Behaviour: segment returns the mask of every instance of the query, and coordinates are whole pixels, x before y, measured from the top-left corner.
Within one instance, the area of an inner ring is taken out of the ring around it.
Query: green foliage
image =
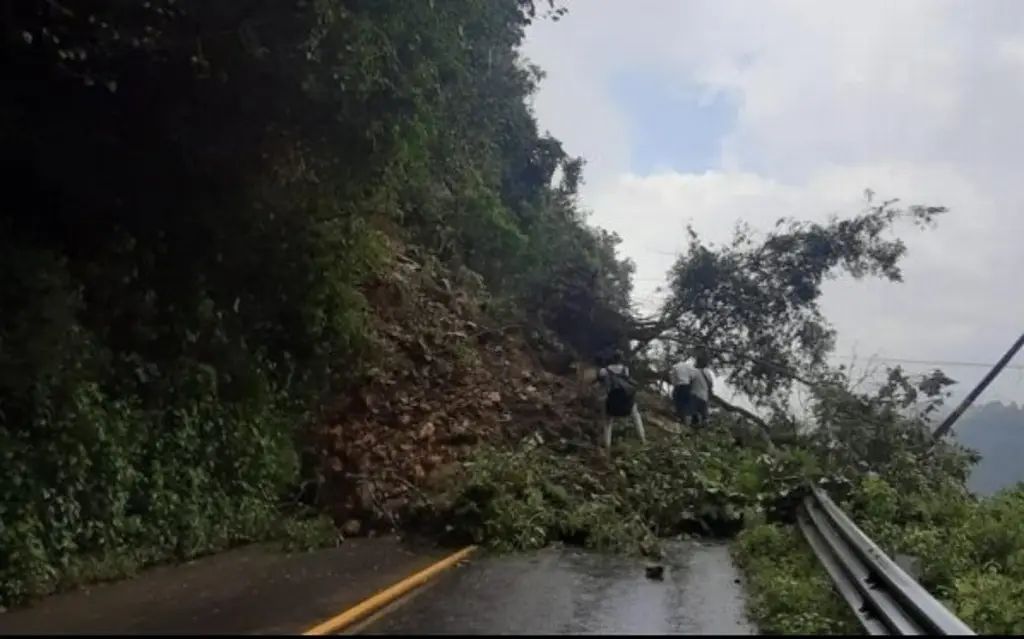
[[[791,527],[762,522],[755,523],[739,534],[734,549],[734,554],[747,577],[748,611],[757,621],[760,634],[773,635],[858,634],[860,629],[846,603],[834,593],[828,575],[821,569],[819,561],[797,532]]]
[[[914,380],[898,368],[890,369],[883,385],[872,394],[853,392],[849,371],[824,364],[833,347],[833,331],[818,307],[823,281],[843,272],[856,278],[870,275],[900,282],[899,262],[906,250],[901,241],[887,238],[884,232],[905,219],[921,227],[946,210],[940,207],[893,208],[893,201],[874,205],[860,215],[822,225],[783,220],[763,238],[755,239],[750,229],[742,226],[726,246],[707,246],[692,231],[690,251],[679,258],[670,274],[671,291],[660,317],[634,325],[632,335],[641,341],[640,354],[656,380],[672,359],[702,348],[712,354],[713,368],[733,388],[772,414],[764,423],[785,455],[800,455],[805,460],[794,472],[822,482],[860,526],[891,554],[906,553],[921,559],[921,582],[980,633],[1019,633],[1024,611],[1016,602],[1019,565],[1024,549],[1019,538],[1020,495],[1013,491],[979,502],[964,486],[978,455],[946,441],[934,445],[929,426],[954,382],[939,370]],[[736,555],[748,578],[752,612],[765,634],[839,634],[857,631],[857,623],[830,587],[826,574],[791,523],[801,493],[795,490],[748,523],[736,542]],[[791,413],[786,400],[795,381],[811,390],[810,410],[799,418]]]
[[[600,453],[567,456],[542,447],[523,447],[512,452],[491,447],[478,451],[456,484],[430,508],[441,510],[458,534],[505,551],[538,548],[557,541],[576,543],[602,551],[652,552],[656,538],[693,534],[732,535],[748,516],[775,516],[781,504],[800,486],[812,460],[803,451],[794,451],[775,457],[751,449],[736,447],[727,432],[718,431],[690,435],[648,446],[633,443],[624,445],[610,462]]]
[[[362,287],[389,262],[384,234],[425,245],[443,260],[480,272],[505,308],[555,308],[545,286],[553,280],[620,308],[629,295],[629,269],[615,257],[613,239],[585,224],[574,200],[583,161],[568,157],[557,140],[540,134],[526,101],[542,75],[515,52],[531,19],[565,13],[548,1],[540,12],[531,0],[354,3],[342,0],[243,3],[184,0],[146,2],[19,2],[6,13],[1,66],[8,84],[0,103],[0,145],[13,203],[0,213],[0,448],[5,470],[0,485],[0,603],[16,602],[82,581],[122,574],[147,563],[186,558],[268,536],[329,541],[321,520],[282,523],[281,497],[293,484],[320,475],[306,450],[326,407],[347,396],[373,363],[375,337]],[[561,329],[585,334],[591,318]]]
[[[947,209],[931,206],[895,207],[895,200],[874,204],[869,191],[867,205],[860,214],[847,218],[833,217],[826,225],[780,218],[774,229],[760,237],[747,224],[738,226],[730,243],[720,246],[705,244],[692,228],[687,252],[679,256],[669,274],[669,295],[657,319],[634,330],[634,336],[645,344],[653,339],[672,356],[704,349],[712,356],[713,367],[730,387],[746,395],[759,406],[770,407],[780,398],[787,398],[795,380],[808,380],[827,372],[825,361],[834,344],[834,332],[818,306],[824,282],[844,273],[856,278],[872,276],[899,283],[902,277],[899,264],[907,249],[901,240],[886,236],[898,223],[908,221],[917,226],[927,226]]]
[[[215,370],[198,362],[181,358],[162,378],[169,395],[177,393],[188,398],[159,410],[148,409],[137,395],[117,400],[101,387],[104,360],[110,359],[89,331],[73,320],[76,298],[60,260],[12,250],[1,250],[6,282],[4,308],[22,308],[21,313],[5,313],[0,319],[0,393],[4,397],[0,449],[5,471],[0,480],[0,546],[4,559],[0,573],[0,600],[13,601],[45,593],[81,579],[115,576],[143,564],[170,558],[185,559],[241,541],[264,538],[278,515],[270,499],[295,471],[295,456],[286,454],[290,444],[289,423],[283,422],[267,380],[257,380],[257,392],[245,402],[233,402],[220,395]]]
[[[750,611],[763,634],[854,634],[860,626],[792,521],[807,480],[820,482],[844,509],[889,555],[908,554],[920,559],[920,583],[979,633],[1006,634],[1022,631],[1018,584],[1024,577],[1024,536],[1018,523],[1024,511],[1024,487],[1004,492],[993,498],[978,500],[964,485],[975,456],[958,446],[934,445],[924,426],[941,400],[945,377],[938,372],[913,381],[894,368],[883,385],[870,395],[851,391],[847,374],[836,370],[815,392],[809,415],[815,428],[805,435],[800,427],[774,455],[732,445],[729,424],[720,422],[711,433],[689,433],[649,446],[627,444],[617,447],[611,461],[600,453],[571,455],[529,445],[514,451],[482,449],[444,498],[434,505],[457,530],[474,541],[504,550],[532,549],[556,542],[576,543],[599,550],[655,554],[657,539],[687,534],[737,535],[733,551],[746,577]]]
[[[624,503],[603,484],[604,474],[590,472],[583,459],[564,459],[546,448],[524,447],[512,453],[495,448],[482,448],[466,466],[465,474],[443,499],[429,507],[440,509],[461,535],[467,535],[476,543],[484,543],[498,550],[523,550],[540,548],[558,540],[570,540],[598,550],[621,551],[635,550],[650,539],[650,533],[634,513],[624,512]]]
[[[284,520],[281,533],[282,549],[288,552],[305,551],[336,546],[342,540],[337,527],[329,517],[321,515],[305,518],[291,518]]]
[[[979,499],[965,487],[970,467],[977,457],[956,445],[934,445],[925,428],[932,404],[920,405],[920,393],[937,392],[934,373],[914,384],[895,368],[884,385],[872,396],[845,391],[837,374],[833,385],[818,391],[814,413],[820,428],[800,440],[832,477],[845,480],[830,487],[830,493],[865,533],[890,555],[907,554],[920,559],[919,582],[979,634],[1012,634],[1024,630],[1024,612],[1019,603],[1019,584],[1024,577],[1024,537],[1018,523],[1024,511],[1024,490],[1014,488],[987,499]],[[828,585],[827,576],[795,528],[760,522],[740,533],[735,552],[750,582],[752,609],[764,633],[844,634],[858,628],[845,606]]]
[[[1024,509],[1024,491],[1014,489],[980,500],[969,494],[960,482],[950,481],[938,489],[914,492],[897,489],[896,482],[879,476],[865,477],[842,506],[852,515],[859,526],[889,554],[905,553],[920,559],[920,583],[979,634],[1015,634],[1024,630],[1024,610],[1020,607],[1021,584],[1024,579],[1024,537],[1018,524]],[[761,524],[741,532],[735,552],[751,583],[752,610],[765,634],[844,634],[857,627],[845,605],[828,585],[828,577],[795,529]]]

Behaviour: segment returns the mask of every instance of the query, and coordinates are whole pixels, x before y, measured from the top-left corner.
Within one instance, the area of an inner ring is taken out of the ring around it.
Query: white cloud
[[[533,26],[525,53],[549,73],[535,104],[541,124],[589,160],[584,198],[597,223],[625,237],[624,251],[638,263],[638,298],[648,300],[680,246],[687,221],[711,239],[725,239],[738,219],[764,228],[782,215],[819,219],[830,213],[857,210],[864,187],[909,203],[941,204],[953,209],[937,230],[922,233],[908,227],[904,235],[910,248],[903,286],[871,282],[839,282],[829,285],[825,308],[840,332],[840,353],[926,360],[994,362],[1024,326],[1024,189],[1018,176],[1024,162],[1024,4],[1018,1],[922,0],[813,1],[636,0],[632,3],[591,0],[571,3],[566,20]],[[613,75],[633,70],[656,75],[666,88],[683,90],[696,84],[708,94],[726,93],[738,106],[736,127],[722,141],[720,157],[700,175],[667,171],[637,176],[630,171],[630,128],[644,125],[618,109],[608,89]],[[1018,375],[1007,374],[988,397],[1022,398],[1024,387]],[[985,370],[947,368],[953,376],[972,384]]]

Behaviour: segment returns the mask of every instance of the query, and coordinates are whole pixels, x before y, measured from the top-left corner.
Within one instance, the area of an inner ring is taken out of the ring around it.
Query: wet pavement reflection
[[[643,560],[589,553],[573,549],[551,549],[524,556],[481,556],[446,575],[371,624],[359,630],[359,634],[701,634],[754,635],[757,630],[745,619],[742,586],[726,545],[682,541],[666,548],[664,580],[647,579]]]

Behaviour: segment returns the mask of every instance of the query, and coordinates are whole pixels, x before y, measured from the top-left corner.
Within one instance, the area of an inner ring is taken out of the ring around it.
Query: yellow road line
[[[368,598],[351,608],[303,632],[303,636],[317,636],[335,633],[371,614],[396,600],[416,588],[424,584],[468,556],[478,548],[475,546],[469,546],[411,576]]]
[[[404,607],[409,605],[419,597],[423,596],[438,585],[438,579],[433,579],[383,607],[341,630],[334,633],[335,636],[352,635],[361,635],[366,630],[387,617],[391,616]]]

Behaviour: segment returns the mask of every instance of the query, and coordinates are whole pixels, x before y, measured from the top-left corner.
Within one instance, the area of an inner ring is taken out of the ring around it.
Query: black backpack
[[[627,373],[618,373],[606,368],[609,378],[608,392],[605,403],[606,411],[610,417],[625,417],[631,414],[635,402],[636,388]]]

